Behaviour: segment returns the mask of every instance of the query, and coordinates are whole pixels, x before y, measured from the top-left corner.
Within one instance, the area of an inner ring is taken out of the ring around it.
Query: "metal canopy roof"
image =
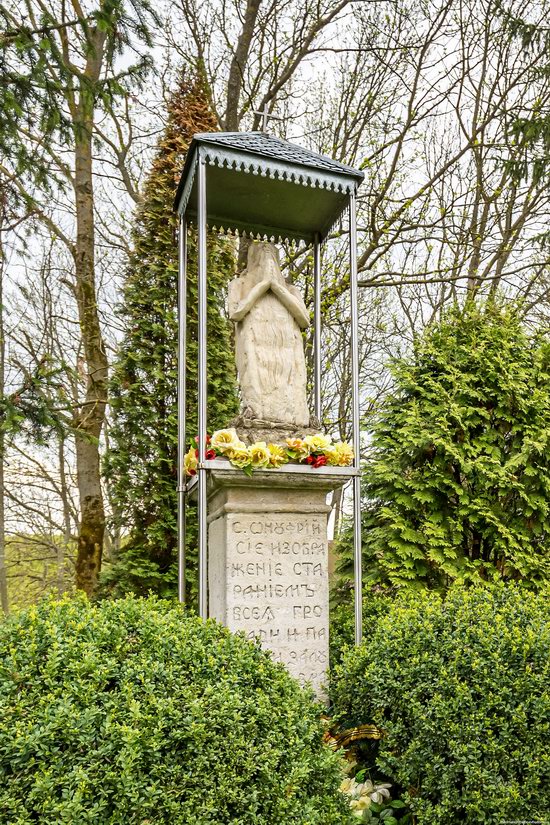
[[[268,238],[312,241],[316,232],[324,239],[348,204],[349,195],[355,191],[365,176],[363,172],[288,142],[261,132],[238,133],[201,133],[195,135],[190,145],[175,201],[175,209],[193,219],[197,213],[197,182],[195,173],[199,154],[207,164],[206,188],[208,224],[221,230]]]

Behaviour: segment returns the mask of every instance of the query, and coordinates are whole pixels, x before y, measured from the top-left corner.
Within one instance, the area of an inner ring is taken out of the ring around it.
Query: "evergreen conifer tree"
[[[537,99],[531,109],[522,109],[511,118],[510,132],[517,147],[516,160],[510,163],[511,170],[515,177],[519,179],[531,177],[536,181],[550,176],[550,111]],[[523,49],[532,54],[540,54],[539,59],[533,60],[529,69],[530,75],[535,82],[548,77],[550,73],[550,26],[544,24],[546,10],[541,6],[539,20],[531,20],[514,13],[499,0],[497,4],[497,13],[501,15],[505,24],[505,29],[510,37],[521,43]],[[544,232],[540,238],[548,238],[549,232]]]
[[[149,175],[135,220],[132,253],[125,281],[122,314],[125,332],[111,376],[111,425],[105,473],[116,522],[122,531],[122,543],[112,564],[104,569],[103,588],[116,596],[129,591],[174,595],[177,591],[177,273],[178,269],[176,233],[177,219],[173,211],[174,197],[185,154],[194,133],[217,129],[199,80],[190,85],[183,81],[170,103],[168,121]],[[210,430],[225,426],[238,409],[230,326],[223,314],[224,289],[236,266],[230,243],[210,236],[208,258],[208,409]],[[196,247],[190,232],[188,269],[187,438],[190,443],[197,431],[197,284]],[[193,509],[188,515],[188,594],[192,599],[196,588],[192,570],[196,564],[196,527]]]
[[[394,387],[383,403],[372,435],[371,456],[363,471],[363,551],[365,580],[373,584],[444,588],[456,580],[520,580],[535,588],[547,579],[550,572],[550,350],[548,339],[526,333],[516,309],[491,301],[486,305],[469,302],[463,309],[455,308],[420,336],[411,355],[393,362]],[[343,537],[341,572],[350,575],[350,534]]]

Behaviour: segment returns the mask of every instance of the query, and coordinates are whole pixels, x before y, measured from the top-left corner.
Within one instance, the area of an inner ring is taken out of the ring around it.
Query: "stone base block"
[[[327,522],[330,508],[327,504],[327,494],[347,481],[352,471],[324,469],[320,472],[308,469],[300,472],[270,471],[256,472],[250,479],[238,470],[209,473],[209,614],[234,632],[243,631],[248,638],[258,637],[264,647],[272,651],[274,659],[285,664],[291,673],[303,683],[310,683],[319,698],[323,698],[328,664],[329,634],[328,549]]]

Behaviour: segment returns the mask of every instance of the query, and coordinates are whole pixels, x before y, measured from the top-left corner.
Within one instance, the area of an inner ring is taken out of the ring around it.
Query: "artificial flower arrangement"
[[[205,455],[207,461],[220,456],[228,459],[232,465],[243,470],[246,474],[251,474],[254,469],[276,469],[292,461],[308,465],[315,469],[326,465],[333,466],[351,466],[354,459],[352,447],[346,442],[333,442],[330,436],[322,434],[309,435],[303,438],[286,438],[284,445],[268,443],[260,441],[248,446],[240,440],[235,429],[231,428],[217,431],[206,438],[207,449]],[[192,446],[184,457],[184,471],[187,476],[195,476],[198,465],[198,449]]]

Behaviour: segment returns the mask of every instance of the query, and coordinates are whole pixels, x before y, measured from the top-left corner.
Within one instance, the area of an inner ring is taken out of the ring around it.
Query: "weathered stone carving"
[[[299,290],[285,281],[281,272],[277,247],[269,243],[254,243],[249,247],[247,269],[229,284],[229,316],[236,323],[235,338],[236,360],[242,399],[244,418],[265,423],[270,422],[308,428],[310,421],[306,392],[306,367],[301,330],[310,325],[309,314]]]
[[[209,615],[219,620],[233,632],[241,631],[250,639],[259,638],[264,648],[272,651],[274,659],[283,663],[302,684],[310,683],[321,700],[325,699],[329,646],[328,537],[327,526],[330,507],[326,502],[328,491],[339,487],[347,480],[341,476],[315,476],[311,474],[285,474],[284,469],[279,473],[256,471],[251,479],[235,470],[230,480],[213,470],[209,492]]]

